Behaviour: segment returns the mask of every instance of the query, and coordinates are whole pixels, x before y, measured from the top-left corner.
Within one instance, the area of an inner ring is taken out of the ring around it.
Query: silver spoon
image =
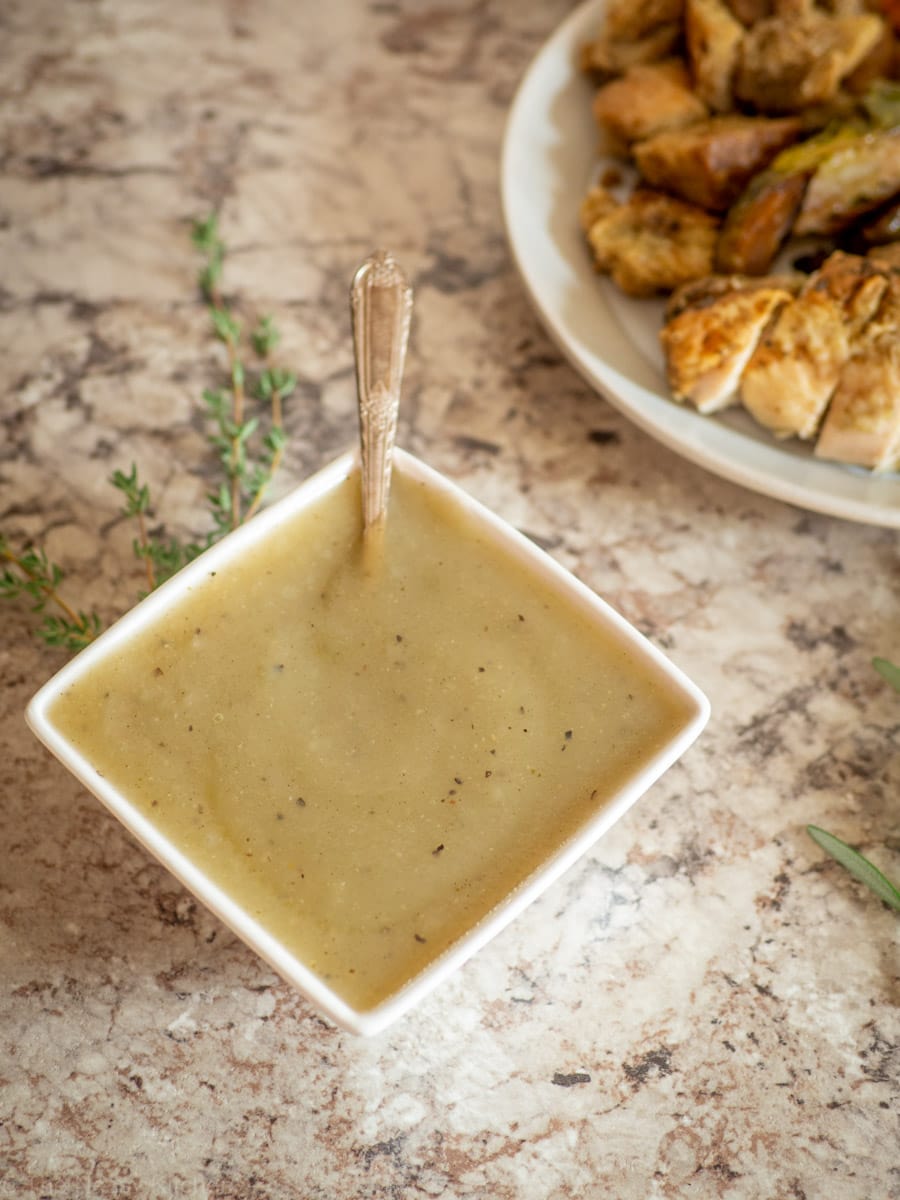
[[[351,302],[360,428],[363,520],[365,532],[383,524],[386,514],[390,487],[392,458],[398,415],[400,391],[407,346],[412,306],[412,290],[405,275],[390,252],[378,251],[356,271],[351,288]]]

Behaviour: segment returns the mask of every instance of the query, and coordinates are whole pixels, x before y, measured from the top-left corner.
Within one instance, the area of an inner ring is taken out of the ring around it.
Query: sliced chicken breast
[[[837,252],[806,283],[797,298],[785,305],[760,341],[741,379],[741,401],[755,419],[781,437],[795,435],[805,440],[814,437],[851,351],[853,341],[877,309],[886,286],[886,276],[875,264],[860,257]]]
[[[778,277],[750,280],[734,277],[713,276],[704,290],[704,281],[688,284],[673,296],[668,309],[669,318],[660,334],[666,360],[668,378],[675,400],[692,402],[702,414],[716,412],[736,402],[740,380],[745,368],[773,314],[791,299],[797,289],[792,279]]]
[[[877,471],[896,468],[900,459],[900,314],[900,271],[890,271],[887,277],[886,289],[876,314],[860,334],[842,371],[815,449],[816,457],[864,466]]]

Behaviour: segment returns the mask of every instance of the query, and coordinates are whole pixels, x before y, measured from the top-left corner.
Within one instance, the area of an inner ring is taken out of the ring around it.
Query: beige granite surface
[[[282,490],[353,442],[356,420],[346,295],[352,270],[375,245],[391,245],[412,274],[417,297],[400,439],[547,547],[685,667],[710,696],[715,716],[700,742],[577,867],[408,1018],[372,1041],[336,1032],[174,882],[32,738],[21,717],[28,698],[64,659],[29,637],[30,613],[6,602],[0,638],[0,1198],[274,1200],[657,1197],[877,1200],[900,1196],[898,920],[807,840],[806,822],[825,824],[900,876],[900,704],[870,669],[873,654],[900,655],[897,534],[804,513],[718,480],[654,443],[587,388],[561,360],[531,313],[505,247],[498,198],[498,155],[507,106],[529,58],[569,7],[565,2],[291,3],[287,0],[1,0],[0,5],[0,529],[20,543],[40,535],[70,574],[69,590],[110,619],[130,606],[142,583],[107,475],[137,459],[171,530],[197,529],[210,465],[199,398],[223,365],[196,292],[189,219],[217,208],[230,250],[225,288],[246,313],[273,311],[285,332],[279,358],[299,371]]]

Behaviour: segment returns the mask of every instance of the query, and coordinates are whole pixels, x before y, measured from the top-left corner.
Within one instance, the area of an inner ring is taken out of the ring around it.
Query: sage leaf
[[[900,692],[900,667],[889,661],[881,657],[877,657],[872,660],[872,664],[875,669],[896,691]]]
[[[807,832],[812,839],[858,880],[866,885],[881,899],[896,910],[900,911],[900,890],[891,883],[878,868],[857,851],[834,835],[814,825],[807,825]]]

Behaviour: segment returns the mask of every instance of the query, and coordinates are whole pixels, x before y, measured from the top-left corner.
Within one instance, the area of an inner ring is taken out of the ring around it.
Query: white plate
[[[778,442],[737,409],[710,419],[675,403],[668,396],[658,343],[661,303],[628,299],[595,273],[578,221],[578,204],[597,172],[598,135],[591,112],[592,83],[577,70],[577,49],[598,33],[605,5],[602,0],[590,0],[576,9],[545,43],[525,75],[511,109],[504,140],[501,175],[504,216],[511,249],[533,303],[552,337],[582,375],[641,428],[686,458],[738,484],[807,509],[876,525],[900,527],[900,475],[875,476],[857,469],[819,461],[800,442]]]

